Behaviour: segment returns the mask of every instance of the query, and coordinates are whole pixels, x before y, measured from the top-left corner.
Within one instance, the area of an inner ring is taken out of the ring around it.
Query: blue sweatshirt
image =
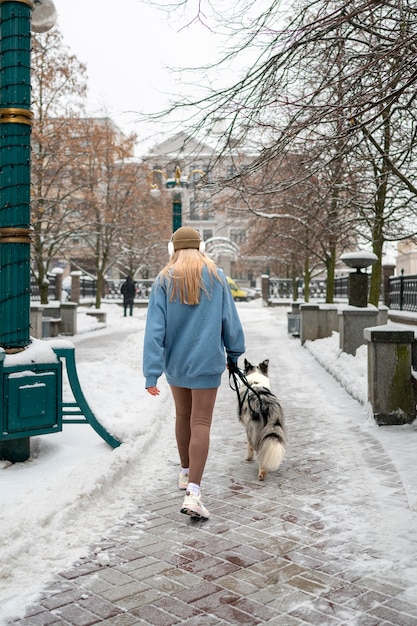
[[[225,369],[226,359],[225,350],[234,363],[245,350],[244,336],[242,327],[231,292],[223,272],[218,270],[221,281],[210,275],[206,267],[203,267],[203,280],[207,290],[207,294],[202,290],[199,304],[195,305],[181,304],[178,297],[171,302],[167,279],[159,277],[155,280],[151,291],[148,308],[144,341],[143,372],[146,379],[146,388],[157,386],[157,381],[163,372],[169,384],[180,387],[201,389],[219,387],[221,380],[221,376]]]

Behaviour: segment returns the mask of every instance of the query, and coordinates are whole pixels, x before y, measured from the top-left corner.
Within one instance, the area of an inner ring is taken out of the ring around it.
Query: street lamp
[[[182,177],[180,167],[177,165],[175,169],[175,173],[173,178],[168,178],[168,175],[163,170],[155,169],[148,173],[148,182],[150,189],[150,195],[155,198],[159,198],[161,194],[161,190],[154,180],[155,174],[160,174],[166,178],[166,188],[172,189],[172,233],[182,226],[182,188],[189,186],[189,178],[195,174],[199,174],[203,178],[206,174],[204,171],[197,169],[192,170],[187,177]]]
[[[0,101],[0,361],[0,383],[2,390],[0,397],[0,457],[13,461],[27,460],[29,453],[29,441],[28,432],[32,427],[35,433],[58,431],[57,405],[60,399],[51,398],[56,392],[60,379],[58,363],[42,367],[35,367],[30,371],[5,367],[6,356],[23,351],[30,342],[30,252],[31,236],[30,213],[30,139],[33,115],[30,109],[31,99],[30,67],[31,49],[31,20],[36,4],[30,0],[0,0],[0,58],[1,68]],[[37,0],[38,9],[42,9],[42,2]],[[41,426],[34,423],[39,419]]]
[[[54,26],[57,18],[57,14],[53,0],[33,0],[33,7],[31,23],[31,28],[34,32],[41,33],[47,32],[49,30]]]
[[[114,447],[121,444],[101,427],[86,402],[80,387],[73,359],[74,348],[50,346],[39,355],[36,347],[31,350],[30,325],[30,255],[31,235],[30,212],[30,140],[33,117],[31,110],[31,29],[37,32],[46,32],[55,24],[56,11],[52,0],[0,0],[0,260],[0,458],[14,462],[23,462],[30,457],[30,436],[62,431],[64,408],[69,416],[66,423],[80,423],[89,422],[102,438]],[[65,358],[68,379],[76,402],[64,402],[62,396],[62,365],[61,358]]]

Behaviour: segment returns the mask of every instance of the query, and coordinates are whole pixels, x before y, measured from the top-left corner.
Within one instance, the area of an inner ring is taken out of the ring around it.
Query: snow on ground
[[[31,460],[13,465],[0,460],[0,622],[21,615],[24,607],[31,604],[49,575],[62,569],[87,552],[88,546],[130,509],[142,485],[150,481],[154,472],[153,447],[157,440],[159,449],[172,448],[173,428],[166,428],[173,416],[173,405],[165,379],[160,379],[161,395],[157,402],[145,391],[141,368],[143,334],[147,309],[135,309],[134,317],[122,318],[122,308],[115,304],[105,304],[102,308],[108,313],[105,327],[79,307],[77,322],[78,335],[70,339],[76,346],[77,368],[82,388],[92,409],[106,429],[123,441],[123,445],[113,450],[101,439],[89,425],[65,425],[61,433],[31,438]],[[282,350],[288,350],[288,363],[294,350],[309,350],[320,364],[326,369],[362,404],[366,406],[366,347],[361,347],[355,356],[342,353],[338,346],[338,333],[331,337],[301,345],[298,339],[282,342]],[[416,425],[378,428],[369,412],[368,422],[364,425],[384,446],[399,471],[406,489],[411,509],[417,510]],[[271,332],[286,332],[286,307],[263,308],[260,300],[237,305],[243,324],[260,319],[263,328],[270,326]],[[64,380],[64,398],[70,397],[68,386]]]
[[[383,446],[386,452],[390,456],[400,475],[407,494],[409,505],[412,510],[417,511],[417,466],[415,453],[417,441],[417,420],[412,424],[387,427],[379,427],[374,421],[371,408],[367,401],[367,349],[366,345],[361,346],[356,352],[355,356],[342,352],[339,346],[339,334],[335,333],[330,337],[314,341],[307,341],[305,346],[322,366],[356,399],[362,404],[368,407],[368,419],[367,426]],[[414,328],[408,325],[408,329]]]

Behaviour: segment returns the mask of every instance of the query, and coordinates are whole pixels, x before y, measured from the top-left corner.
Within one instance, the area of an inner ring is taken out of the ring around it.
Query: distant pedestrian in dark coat
[[[136,288],[132,279],[129,275],[123,284],[121,288],[121,292],[123,296],[124,316],[128,315],[127,314],[127,308],[129,307],[131,317],[133,314],[133,309],[134,299],[136,292]]]

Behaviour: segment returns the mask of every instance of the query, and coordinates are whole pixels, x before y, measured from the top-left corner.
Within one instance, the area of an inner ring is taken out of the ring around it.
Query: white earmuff
[[[199,246],[199,250],[201,254],[205,254],[205,241],[201,240]]]
[[[168,242],[168,253],[171,258],[174,254],[175,250],[174,249],[174,245],[172,241],[172,240]]]

